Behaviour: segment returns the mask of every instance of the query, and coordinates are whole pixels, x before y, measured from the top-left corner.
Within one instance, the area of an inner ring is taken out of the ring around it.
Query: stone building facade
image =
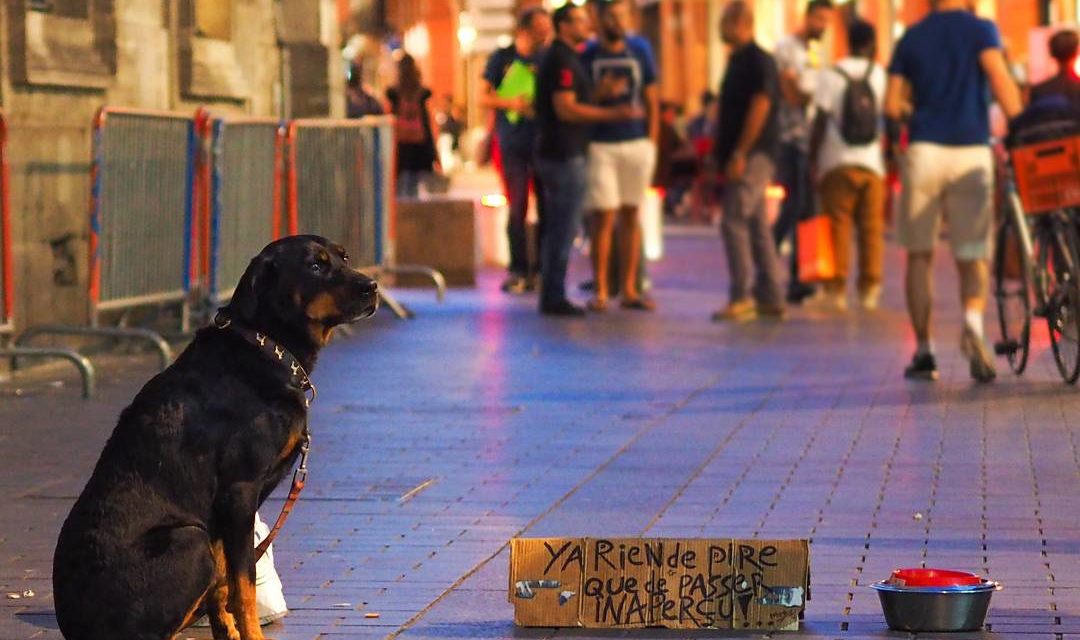
[[[281,117],[342,116],[344,70],[340,60],[335,0],[1,0],[0,5],[0,105],[8,123],[16,325],[23,327],[40,323],[85,323],[87,296],[91,138],[93,117],[102,105],[192,113],[199,106],[223,113]]]

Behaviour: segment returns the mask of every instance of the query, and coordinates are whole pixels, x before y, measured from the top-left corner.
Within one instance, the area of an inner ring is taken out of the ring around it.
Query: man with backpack
[[[856,228],[859,257],[858,295],[860,307],[869,310],[876,309],[880,299],[883,263],[884,203],[885,197],[883,176],[885,172],[881,142],[881,121],[886,82],[885,71],[873,62],[876,52],[876,35],[872,24],[857,19],[849,26],[848,36],[850,56],[840,60],[835,67],[820,73],[814,98],[817,114],[812,127],[810,161],[823,212],[831,218],[836,270],[835,278],[825,284],[824,303],[837,310],[847,309],[846,284],[853,222]]]

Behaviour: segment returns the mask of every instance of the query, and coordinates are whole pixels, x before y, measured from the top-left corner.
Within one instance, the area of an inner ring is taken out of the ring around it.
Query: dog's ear
[[[250,321],[257,315],[259,303],[259,291],[267,291],[269,284],[275,273],[275,269],[272,257],[264,252],[252,259],[244,273],[241,277],[228,306],[230,316]]]

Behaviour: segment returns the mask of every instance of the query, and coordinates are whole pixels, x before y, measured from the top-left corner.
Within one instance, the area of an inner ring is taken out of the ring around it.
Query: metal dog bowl
[[[878,593],[886,621],[890,629],[913,632],[954,632],[979,630],[983,625],[993,592],[1002,588],[996,581],[983,580],[977,585],[944,586],[938,587],[910,587],[900,586],[884,581],[871,585]]]

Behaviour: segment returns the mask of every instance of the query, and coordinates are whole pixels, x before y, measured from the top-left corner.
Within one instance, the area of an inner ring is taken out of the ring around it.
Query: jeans
[[[797,261],[798,253],[796,227],[798,223],[811,217],[813,209],[813,186],[810,179],[807,152],[796,145],[786,143],[781,146],[777,167],[776,178],[783,187],[786,193],[778,218],[773,227],[773,236],[778,247],[789,236],[792,240],[789,289],[799,285]]]
[[[566,274],[573,241],[580,227],[587,185],[586,176],[586,161],[583,155],[564,160],[550,160],[538,158],[536,162],[537,173],[540,177],[547,209],[541,245],[542,289],[540,302],[541,306],[556,304],[566,299]]]
[[[509,271],[513,274],[521,276],[529,276],[537,271],[536,261],[540,258],[545,211],[543,190],[537,175],[535,161],[531,151],[511,148],[502,148],[502,176],[509,209],[507,229],[510,251],[510,260]],[[529,261],[528,240],[526,219],[528,210],[530,180],[534,181],[537,203],[538,222],[533,262]]]
[[[773,306],[780,306],[783,302],[780,283],[781,272],[774,242],[766,219],[765,192],[774,174],[775,168],[773,161],[764,153],[754,153],[748,157],[745,173],[739,180],[729,183],[725,189],[721,230],[727,256],[730,278],[730,301],[734,302],[750,298],[751,292],[758,303]]]

